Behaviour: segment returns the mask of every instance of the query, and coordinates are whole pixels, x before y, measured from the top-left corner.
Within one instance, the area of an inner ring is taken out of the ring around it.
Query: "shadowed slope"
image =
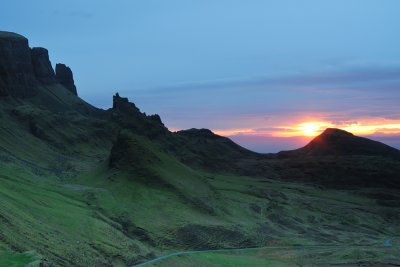
[[[396,149],[379,142],[356,136],[348,132],[338,129],[328,128],[304,147],[296,150],[279,152],[276,159],[272,160],[268,160],[256,163],[258,168],[268,166],[273,169],[280,179],[304,182],[338,188],[347,189],[366,187],[395,188],[399,188],[400,174],[400,151]]]
[[[279,156],[337,156],[352,155],[375,156],[396,157],[400,158],[400,151],[382,143],[365,138],[356,136],[350,133],[340,129],[328,128],[320,135],[315,138],[308,144],[304,147],[296,150],[280,152]]]
[[[214,134],[213,132],[207,129],[190,129],[179,131],[173,136],[174,140],[173,145],[168,148],[173,151],[182,162],[196,168],[200,168],[213,171],[226,172],[235,172],[237,171],[231,163],[239,159],[248,158],[257,158],[259,155],[238,145],[228,138]]]

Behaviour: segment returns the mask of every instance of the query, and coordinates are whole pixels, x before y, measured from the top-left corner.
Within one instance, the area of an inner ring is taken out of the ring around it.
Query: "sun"
[[[304,123],[300,125],[300,127],[301,131],[307,136],[316,136],[318,133],[320,129],[320,126],[318,124],[314,123]]]

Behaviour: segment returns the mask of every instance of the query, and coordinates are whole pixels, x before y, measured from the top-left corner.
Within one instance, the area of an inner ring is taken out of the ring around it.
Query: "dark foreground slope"
[[[178,132],[178,135],[185,137],[185,144],[179,147],[181,161],[194,168],[198,168],[226,173],[231,173],[262,178],[271,178],[289,181],[309,183],[330,188],[347,189],[374,187],[381,188],[400,189],[400,151],[382,143],[365,138],[356,136],[343,130],[328,128],[320,135],[316,137],[308,144],[302,148],[290,151],[283,151],[276,154],[259,154],[243,149],[226,138],[218,136],[206,129],[198,130],[194,129]]]
[[[0,262],[25,263],[32,260],[45,266],[125,266],[176,250],[193,250],[232,247],[251,247],[273,245],[335,244],[345,246],[362,244],[379,245],[399,232],[399,213],[400,199],[394,183],[398,180],[399,161],[395,156],[383,154],[333,154],[326,150],[323,155],[298,155],[300,152],[286,152],[276,155],[261,155],[242,148],[226,138],[218,136],[207,130],[190,130],[173,133],[166,128],[158,115],[146,115],[126,99],[116,94],[113,99],[113,108],[102,110],[92,107],[77,96],[70,73],[57,75],[52,68],[46,51],[42,49],[30,49],[26,38],[12,33],[0,32],[0,198]],[[359,262],[354,256],[345,254],[340,262]],[[364,183],[365,177],[372,183]]]
[[[299,157],[322,156],[376,156],[400,159],[400,151],[382,143],[365,138],[356,136],[350,133],[340,129],[328,128],[320,135],[315,138],[308,144],[304,147],[296,150],[280,152],[278,156],[285,157]]]
[[[365,187],[392,188],[400,189],[400,168],[399,164],[400,156],[400,151],[396,149],[379,142],[356,136],[343,130],[335,129],[327,129],[304,147],[293,151],[286,151],[278,153],[279,162],[276,166],[281,169],[282,177],[289,177],[301,181],[306,181],[332,187],[345,189]]]

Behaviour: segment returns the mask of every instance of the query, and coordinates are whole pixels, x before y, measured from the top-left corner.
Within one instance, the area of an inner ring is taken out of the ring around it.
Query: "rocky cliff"
[[[37,87],[42,85],[44,86],[59,83],[76,95],[76,88],[73,81],[72,71],[63,64],[59,64],[59,70],[56,75],[51,65],[47,49],[38,47],[34,48],[29,47],[28,39],[21,35],[14,33],[0,31],[0,96],[29,97],[33,96],[37,94]]]
[[[75,95],[77,95],[77,91],[76,87],[74,83],[73,74],[70,68],[64,64],[59,64],[61,63],[57,64],[56,65],[56,77],[57,81],[65,87],[71,92]]]
[[[24,97],[36,94],[34,88],[37,84],[37,80],[34,73],[31,55],[31,50],[28,45],[28,40],[22,36],[14,33],[4,32],[0,32],[0,96],[12,95]]]
[[[44,48],[38,47],[36,47],[31,49],[32,64],[35,76],[38,81],[45,84],[49,84],[56,83],[55,74],[50,62],[48,52],[48,50]]]

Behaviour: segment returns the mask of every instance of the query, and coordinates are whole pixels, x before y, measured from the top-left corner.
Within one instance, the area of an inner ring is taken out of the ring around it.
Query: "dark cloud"
[[[214,81],[180,84],[173,86],[148,89],[142,92],[146,94],[180,93],[214,91],[212,92],[226,91],[237,92],[238,89],[246,91],[263,89],[268,90],[278,90],[283,88],[287,89],[308,91],[328,89],[333,90],[338,90],[342,89],[347,90],[348,88],[357,89],[376,88],[383,85],[385,89],[396,90],[400,90],[400,66],[393,66],[391,67],[374,67],[344,70],[332,72],[308,74],[302,74],[278,77],[262,77],[237,80]]]

